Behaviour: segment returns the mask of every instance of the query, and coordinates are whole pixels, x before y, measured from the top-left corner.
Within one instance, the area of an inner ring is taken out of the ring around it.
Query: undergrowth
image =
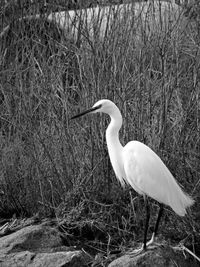
[[[130,188],[122,189],[114,175],[108,156],[105,140],[105,129],[109,123],[108,118],[100,115],[90,116],[74,121],[70,121],[71,116],[89,107],[102,98],[108,98],[115,102],[122,112],[124,120],[120,135],[122,145],[133,139],[143,142],[152,148],[162,159],[181,185],[196,201],[187,218],[181,219],[166,207],[167,212],[161,223],[162,235],[178,242],[187,236],[189,244],[199,247],[199,190],[200,130],[199,79],[200,75],[199,22],[185,18],[181,12],[179,16],[167,16],[167,22],[161,16],[150,13],[151,5],[149,16],[135,18],[128,9],[120,20],[120,15],[116,16],[111,26],[107,28],[106,37],[102,40],[97,33],[91,37],[86,28],[80,28],[84,33],[77,42],[68,38],[67,34],[53,22],[47,21],[45,15],[38,19],[19,19],[22,9],[17,18],[7,17],[6,9],[1,9],[0,80],[0,186],[0,213],[2,217],[21,216],[31,216],[38,212],[43,216],[56,216],[60,228],[69,234],[68,243],[73,244],[82,244],[89,249],[107,252],[130,245],[132,240],[141,241],[145,214],[142,199]],[[156,217],[157,204],[152,201],[152,214],[151,231]]]

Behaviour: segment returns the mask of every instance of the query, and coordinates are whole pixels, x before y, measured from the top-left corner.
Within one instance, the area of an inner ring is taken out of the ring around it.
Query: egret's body
[[[134,190],[139,194],[146,195],[156,200],[160,203],[170,206],[179,216],[184,216],[186,212],[186,207],[191,203],[190,199],[181,189],[168,169],[159,157],[149,147],[142,143],[137,141],[131,141],[123,148],[120,156],[121,160],[121,174],[118,170],[118,166],[119,159],[114,159],[116,154],[119,158],[119,152],[115,151],[115,149],[111,152],[109,150],[109,155],[113,154],[114,156],[111,161],[115,172],[122,184],[125,182],[131,185]],[[111,146],[115,148],[116,146]]]
[[[120,111],[114,103],[107,99],[99,101],[90,109],[78,115],[73,117],[74,118],[78,117],[87,113],[103,112],[109,115],[111,119],[111,121],[106,131],[106,138],[109,155],[114,171],[121,184],[124,185],[129,183],[136,192],[144,196],[148,196],[156,200],[160,203],[170,206],[179,216],[184,216],[186,213],[186,208],[192,205],[194,202],[191,197],[184,193],[166,166],[156,153],[143,143],[136,141],[132,141],[123,147],[119,140],[119,131],[122,125],[122,117]],[[162,205],[161,207],[151,241],[147,245],[153,242],[157,231],[158,225],[162,212]],[[148,227],[149,215],[150,217],[148,203],[146,203],[147,209],[147,218],[144,241],[144,248],[146,248],[146,236]]]

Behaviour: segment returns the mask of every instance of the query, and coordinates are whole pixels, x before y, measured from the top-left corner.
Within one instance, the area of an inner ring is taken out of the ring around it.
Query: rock
[[[28,267],[53,267],[66,266],[74,267],[87,266],[87,263],[91,260],[88,255],[79,250],[70,249],[64,246],[62,240],[61,235],[58,230],[54,228],[47,225],[42,224],[40,225],[36,225],[28,226],[16,232],[6,236],[0,238],[0,267],[9,267],[13,266]]]
[[[66,266],[75,267],[86,266],[86,262],[83,261],[82,252],[80,251],[75,251],[71,252],[66,252],[46,253],[41,253],[37,255],[30,267],[51,267],[63,266],[68,267]]]
[[[62,240],[61,240],[59,232],[55,229],[45,225],[32,225],[34,226],[29,226],[9,235],[5,236],[0,239],[0,251],[4,251],[4,253],[9,253],[22,251],[26,250],[31,251],[41,251],[60,246],[62,245]]]
[[[28,251],[24,251],[22,252],[14,253],[7,255],[0,260],[0,267],[14,267],[12,266],[26,267],[69,267],[67,266],[74,267],[87,266],[86,263],[83,258],[82,251],[65,252],[45,253],[38,253],[36,254]]]
[[[17,266],[22,267],[29,266],[29,265],[34,257],[35,255],[35,253],[32,253],[28,251],[24,251],[16,253],[6,254],[2,254],[1,250],[0,253],[0,267],[8,267]]]
[[[184,267],[190,267],[188,266],[198,267],[197,262],[194,261],[189,258],[185,258],[183,252],[174,250],[171,246],[170,246],[166,244],[165,245],[156,247],[152,249],[150,249],[138,255],[125,255],[118,258],[111,262],[108,266],[109,267],[137,267],[142,266],[149,267],[153,266],[154,267],[175,267],[179,266]]]

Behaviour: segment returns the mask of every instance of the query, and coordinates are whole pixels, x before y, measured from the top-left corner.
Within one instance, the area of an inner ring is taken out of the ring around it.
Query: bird
[[[193,205],[194,201],[188,194],[183,191],[167,167],[161,159],[153,150],[143,143],[136,140],[128,142],[125,146],[122,146],[119,139],[119,131],[122,125],[122,116],[118,107],[110,100],[106,99],[103,99],[96,102],[91,108],[80,113],[72,117],[71,120],[90,113],[104,113],[110,116],[110,122],[106,131],[106,142],[110,159],[115,175],[123,187],[127,184],[131,186],[138,194],[143,196],[146,210],[146,220],[144,232],[144,237],[142,246],[134,251],[135,253],[139,253],[154,243],[157,233],[160,220],[163,213],[164,205],[170,206],[175,213],[180,216],[185,216],[187,212],[186,209],[192,205]],[[149,242],[147,242],[147,235],[150,216],[149,197],[155,200],[159,203],[159,210],[152,236]]]

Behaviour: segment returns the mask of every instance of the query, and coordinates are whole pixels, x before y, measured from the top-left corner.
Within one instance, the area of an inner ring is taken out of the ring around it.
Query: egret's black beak
[[[76,115],[70,118],[70,120],[77,118],[84,115],[92,112],[101,108],[102,106],[103,105],[99,105],[97,106],[96,106],[84,111],[83,112]]]

